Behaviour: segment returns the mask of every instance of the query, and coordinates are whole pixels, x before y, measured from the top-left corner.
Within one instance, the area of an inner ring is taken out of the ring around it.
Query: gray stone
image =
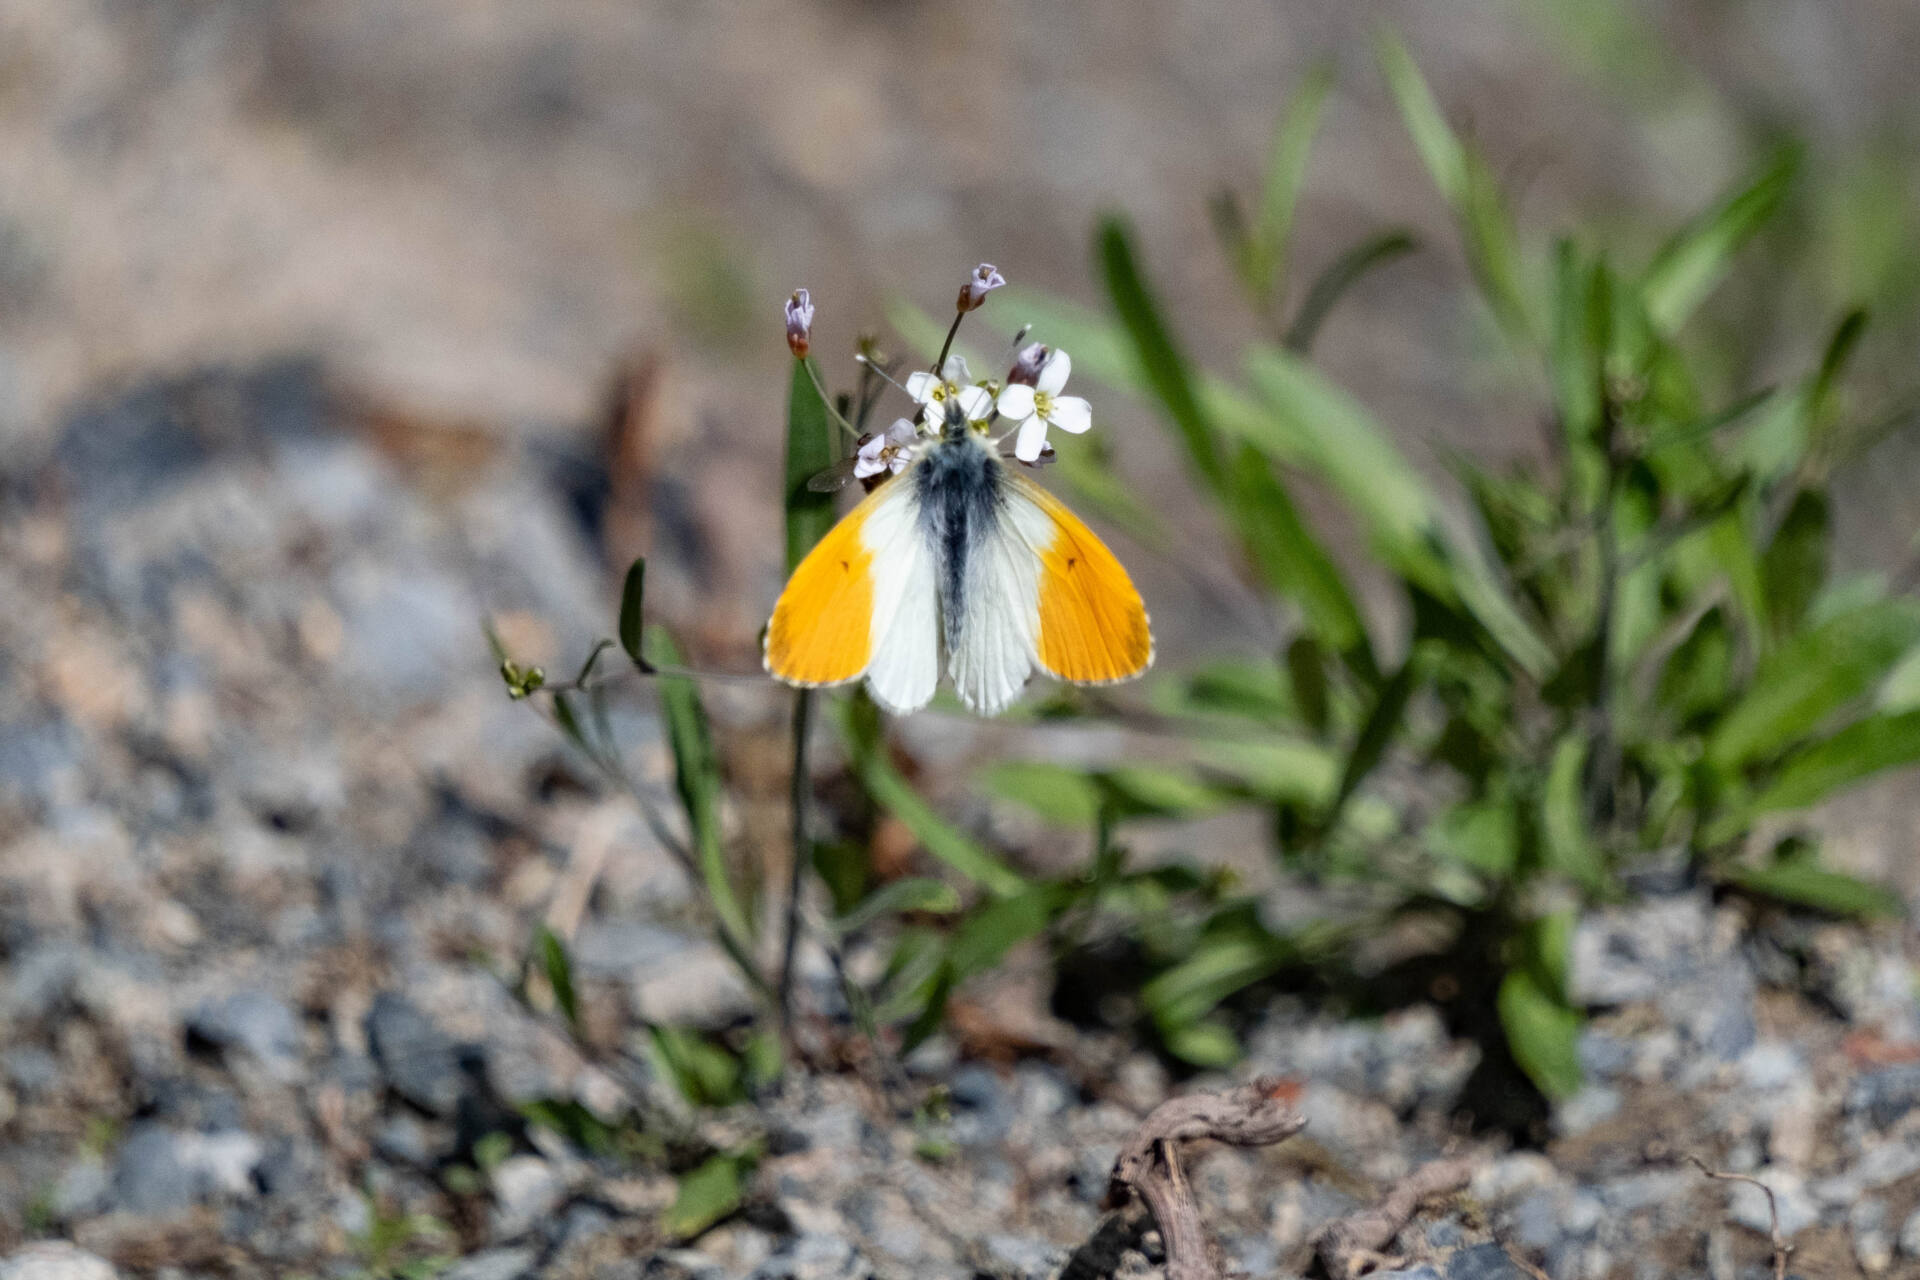
[[[507,1240],[523,1235],[557,1208],[566,1195],[564,1182],[545,1159],[530,1155],[514,1155],[501,1162],[492,1172],[490,1180],[495,1202],[490,1222],[494,1239]]]
[[[1891,1127],[1910,1111],[1920,1106],[1920,1063],[1909,1063],[1886,1068],[1860,1076],[1848,1092],[1845,1105],[1848,1115],[1864,1115],[1871,1124],[1882,1129]]]
[[[456,1045],[406,998],[390,991],[377,995],[365,1023],[374,1058],[378,1061],[390,1086],[400,1097],[431,1114],[445,1118],[453,1117],[465,1087]]]
[[[1920,1259],[1920,1209],[1916,1209],[1906,1219],[1900,1229],[1898,1241],[1900,1251],[1906,1257]]]
[[[785,1247],[751,1273],[751,1280],[871,1280],[875,1273],[853,1244],[840,1236],[809,1232],[792,1238]]]
[[[953,1114],[951,1132],[955,1141],[963,1145],[981,1145],[999,1142],[1006,1135],[1014,1120],[1013,1104],[997,1073],[993,1069],[976,1064],[966,1064],[953,1073],[948,1084]]]
[[[1741,1058],[1739,1064],[1742,1077],[1750,1089],[1769,1092],[1783,1090],[1807,1079],[1809,1074],[1803,1055],[1793,1046],[1775,1041],[1762,1041],[1752,1046]]]
[[[51,1208],[58,1221],[69,1222],[105,1211],[111,1204],[113,1185],[113,1171],[100,1159],[93,1157],[82,1157],[67,1167],[52,1190]]]
[[[115,1162],[112,1193],[118,1206],[139,1213],[168,1213],[220,1197],[247,1197],[258,1191],[254,1176],[264,1154],[260,1142],[251,1135],[234,1130],[212,1133],[181,1132],[157,1124],[138,1125],[122,1144]]]
[[[657,925],[635,920],[608,920],[596,918],[585,922],[576,933],[570,949],[572,960],[579,975],[591,977],[628,977],[645,968],[663,963],[696,945],[696,940],[683,933]]]
[[[470,1256],[440,1274],[440,1280],[519,1280],[537,1275],[537,1253],[531,1247],[493,1249]]]
[[[26,1246],[0,1259],[0,1280],[116,1280],[117,1272],[107,1261],[70,1243],[55,1241],[43,1241]]]
[[[1050,1275],[1065,1258],[1068,1251],[1047,1241],[1024,1236],[1000,1234],[987,1237],[985,1251],[997,1274],[1006,1276],[1011,1280],[1041,1280]]]
[[[1386,1271],[1375,1271],[1367,1273],[1371,1280],[1446,1280],[1433,1265],[1423,1263],[1411,1268]]]
[[[1782,1235],[1790,1239],[1819,1219],[1819,1210],[1813,1199],[1804,1191],[1801,1178],[1790,1170],[1766,1169],[1757,1176],[1772,1190]],[[1730,1192],[1729,1214],[1736,1223],[1764,1236],[1770,1232],[1772,1220],[1768,1196],[1761,1188],[1750,1183],[1733,1183]]]
[[[1526,1276],[1500,1244],[1488,1243],[1459,1250],[1448,1261],[1446,1280],[1526,1280]]]
[[[246,1052],[283,1079],[297,1078],[303,1053],[303,1038],[300,1020],[291,1007],[271,994],[257,990],[244,990],[195,1010],[187,1019],[188,1035],[219,1049]]]

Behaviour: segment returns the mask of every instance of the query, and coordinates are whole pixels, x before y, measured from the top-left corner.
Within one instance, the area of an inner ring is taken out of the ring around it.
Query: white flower
[[[938,377],[928,372],[916,372],[908,377],[904,389],[912,399],[923,406],[922,420],[936,433],[943,429],[948,401],[952,400],[959,404],[968,422],[986,419],[993,406],[993,396],[986,388],[974,385],[964,359],[953,354],[945,362]]]
[[[870,437],[858,448],[853,475],[857,478],[864,479],[886,472],[898,474],[905,469],[910,460],[908,449],[918,438],[918,432],[913,423],[905,418],[893,422],[885,432]]]
[[[1071,362],[1066,352],[1056,349],[1047,358],[1039,372],[1034,387],[1015,383],[1004,388],[999,394],[997,406],[1001,415],[1018,423],[1015,456],[1025,462],[1036,462],[1045,448],[1049,425],[1074,434],[1085,433],[1091,426],[1090,404],[1083,398],[1060,395],[1070,373]]]

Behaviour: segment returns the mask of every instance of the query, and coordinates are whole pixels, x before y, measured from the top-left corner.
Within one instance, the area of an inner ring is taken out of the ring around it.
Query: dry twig
[[[1699,1156],[1690,1154],[1684,1157],[1710,1179],[1747,1183],[1759,1188],[1767,1198],[1770,1223],[1769,1239],[1772,1251],[1772,1261],[1775,1280],[1786,1280],[1788,1261],[1792,1248],[1781,1231],[1780,1220],[1775,1192],[1762,1181],[1749,1175],[1717,1170],[1710,1167]]]
[[[1261,1077],[1248,1084],[1217,1093],[1197,1094],[1169,1100],[1153,1110],[1123,1145],[1110,1173],[1107,1207],[1121,1208],[1134,1196],[1147,1203],[1165,1244],[1168,1280],[1222,1280],[1224,1273],[1181,1163],[1179,1144],[1186,1140],[1209,1139],[1243,1147],[1271,1146],[1300,1131],[1307,1121],[1291,1105],[1297,1097],[1297,1086],[1275,1077]]]
[[[1393,1185],[1381,1202],[1371,1208],[1345,1216],[1323,1229],[1316,1248],[1326,1274],[1336,1280],[1350,1280],[1381,1257],[1380,1251],[1392,1241],[1425,1202],[1463,1190],[1470,1182],[1474,1163],[1465,1157],[1429,1162]]]

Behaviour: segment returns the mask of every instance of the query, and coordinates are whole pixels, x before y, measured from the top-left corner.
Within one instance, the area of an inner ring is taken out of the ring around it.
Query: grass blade
[[[1309,354],[1320,329],[1338,301],[1366,274],[1414,251],[1419,246],[1416,239],[1408,230],[1395,228],[1366,239],[1346,250],[1314,280],[1284,337],[1284,347],[1303,356]]]
[[[1241,268],[1243,279],[1256,306],[1270,311],[1283,285],[1293,219],[1325,103],[1333,81],[1333,65],[1324,61],[1314,65],[1290,99],[1274,132],[1260,205]]]
[[[624,578],[618,621],[618,636],[622,648],[631,661],[645,669],[646,664],[642,654],[644,635],[644,586],[646,563],[642,556],[634,560]]]
[[[740,948],[750,951],[754,934],[727,867],[719,814],[721,782],[709,724],[695,683],[685,676],[661,675],[659,684],[676,774],[676,786],[692,832],[697,864],[724,933]],[[660,665],[680,666],[682,659],[670,636],[657,625],[648,629],[648,646]]]
[[[1753,802],[1754,812],[1790,810],[1808,807],[1885,769],[1920,763],[1920,710],[1898,714],[1869,716],[1794,755],[1771,783]]]
[[[1680,231],[1658,252],[1644,274],[1640,288],[1646,314],[1658,332],[1671,337],[1726,276],[1733,256],[1778,210],[1799,167],[1799,152],[1792,147],[1777,151],[1752,179]]]
[[[795,360],[790,382],[785,463],[786,561],[790,572],[833,524],[834,504],[833,494],[809,489],[809,480],[834,464],[838,458],[838,443],[826,409],[804,360]]]

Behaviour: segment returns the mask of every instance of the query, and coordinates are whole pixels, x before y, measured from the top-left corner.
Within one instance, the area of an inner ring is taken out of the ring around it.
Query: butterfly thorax
[[[957,647],[966,607],[965,588],[970,560],[980,551],[1003,503],[1004,468],[989,446],[963,422],[957,432],[949,425],[939,441],[930,446],[905,478],[915,485],[921,530],[928,539],[939,574],[938,591],[945,644],[950,653]]]

